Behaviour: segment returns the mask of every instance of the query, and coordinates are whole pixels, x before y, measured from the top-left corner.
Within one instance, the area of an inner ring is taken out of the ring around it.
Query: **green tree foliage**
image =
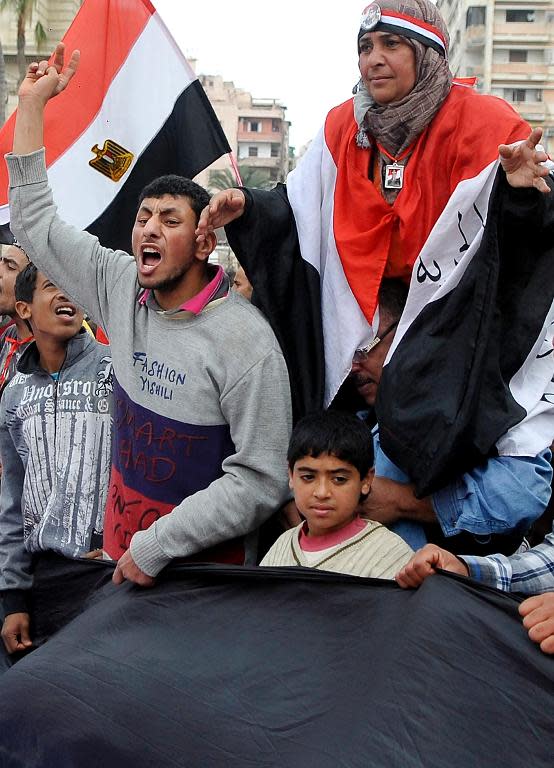
[[[25,56],[26,36],[25,29],[32,19],[33,10],[37,3],[37,0],[0,0],[0,10],[11,9],[15,14],[17,22],[17,53],[16,57],[19,75],[18,84],[22,81],[26,73],[27,65]],[[35,41],[38,48],[45,43],[47,37],[45,29],[41,23],[37,22],[34,29]]]
[[[242,185],[251,188],[268,189],[274,186],[274,182],[269,179],[267,172],[263,169],[245,165],[239,165],[239,170],[242,180]],[[212,193],[221,190],[237,186],[238,184],[232,169],[226,169],[224,170],[216,170],[210,172],[209,189]]]

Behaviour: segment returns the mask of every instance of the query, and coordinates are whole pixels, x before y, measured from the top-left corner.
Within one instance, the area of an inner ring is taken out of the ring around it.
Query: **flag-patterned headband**
[[[432,48],[446,58],[446,42],[440,30],[436,27],[412,16],[387,9],[382,10],[377,3],[372,3],[363,10],[358,39],[368,31],[387,31],[418,40],[423,44]]]

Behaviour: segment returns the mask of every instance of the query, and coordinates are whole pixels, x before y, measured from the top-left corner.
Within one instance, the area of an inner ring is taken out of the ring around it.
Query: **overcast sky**
[[[278,0],[274,3],[261,0],[239,0],[235,3],[222,0],[153,0],[155,6],[186,55],[197,59],[196,73],[220,75],[259,98],[278,98],[287,108],[287,116],[291,123],[290,143],[298,149],[313,137],[320,127],[329,108],[347,99],[357,79],[356,37],[362,10],[369,0],[336,0],[332,2],[316,2],[312,0]]]

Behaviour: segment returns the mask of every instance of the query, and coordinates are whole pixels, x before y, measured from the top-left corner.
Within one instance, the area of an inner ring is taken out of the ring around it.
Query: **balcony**
[[[542,124],[546,118],[545,104],[542,102],[510,102],[520,115],[524,119],[535,124]]]
[[[544,23],[523,23],[495,23],[493,32],[494,42],[509,42],[542,43],[546,44],[549,42],[550,34],[549,26]]]
[[[492,68],[491,76],[493,83],[497,82],[503,85],[511,83],[519,85],[523,82],[531,82],[540,85],[549,80],[549,70],[548,66],[543,64],[523,63],[512,63],[494,62]]]

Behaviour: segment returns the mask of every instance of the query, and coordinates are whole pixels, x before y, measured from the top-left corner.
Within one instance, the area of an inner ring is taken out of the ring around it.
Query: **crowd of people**
[[[66,89],[79,66],[78,51],[66,62],[62,43],[51,60],[32,64],[21,86],[12,154],[7,155],[13,245],[4,248],[0,265],[0,313],[14,319],[0,337],[0,451],[3,471],[0,498],[0,588],[5,669],[77,615],[107,578],[93,563],[97,557],[114,561],[113,582],[152,586],[163,567],[182,560],[268,566],[302,566],[396,581],[402,587],[415,588],[439,567],[505,590],[535,595],[520,606],[531,639],[554,653],[554,532],[528,550],[525,536],[535,521],[547,514],[551,494],[554,403],[546,395],[554,379],[552,270],[553,182],[540,138],[503,100],[481,95],[452,77],[448,65],[448,33],[440,13],[429,0],[385,0],[365,8],[357,38],[360,78],[352,98],[333,109],[299,167],[273,191],[230,189],[210,197],[197,183],[171,174],[154,180],[142,190],[132,234],[132,254],[111,250],[59,218],[46,173],[42,114],[48,101]],[[426,480],[420,472],[438,401],[458,414],[441,433],[434,455],[442,469]],[[222,225],[242,265],[233,279],[207,261]],[[322,370],[300,365],[293,345],[298,341],[314,348],[322,340]],[[438,371],[433,357],[454,346],[461,357],[460,369]],[[312,303],[322,333],[312,336],[296,306]],[[95,340],[79,308],[108,335],[109,347]],[[438,386],[418,391],[420,364]],[[271,542],[259,534],[272,518],[279,522]],[[475,378],[480,382],[467,416],[466,394]],[[495,347],[509,332],[510,354]],[[292,332],[280,323],[286,314],[294,320]],[[485,354],[475,352],[485,338]]]

